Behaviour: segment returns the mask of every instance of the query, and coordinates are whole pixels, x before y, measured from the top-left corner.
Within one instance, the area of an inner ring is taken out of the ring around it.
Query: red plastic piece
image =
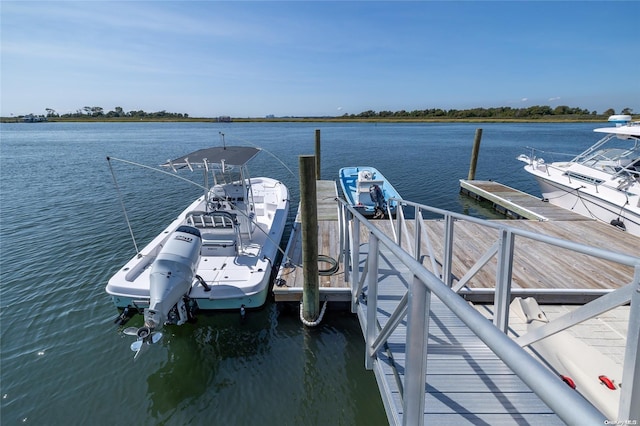
[[[614,383],[606,376],[605,375],[601,375],[598,377],[602,383],[606,385],[609,389],[614,390],[616,389],[616,387]]]
[[[568,376],[560,375],[562,376],[560,376],[563,381],[573,389],[576,389],[576,385],[574,381]]]

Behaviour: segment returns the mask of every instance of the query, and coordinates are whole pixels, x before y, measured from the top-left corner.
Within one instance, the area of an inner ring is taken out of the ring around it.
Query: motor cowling
[[[197,228],[189,226],[180,226],[169,238],[152,265],[150,273],[150,300],[149,307],[145,312],[145,325],[153,329],[162,325],[167,321],[169,313],[174,306],[180,302],[189,291],[195,276],[200,257],[200,251],[202,243],[200,232]]]

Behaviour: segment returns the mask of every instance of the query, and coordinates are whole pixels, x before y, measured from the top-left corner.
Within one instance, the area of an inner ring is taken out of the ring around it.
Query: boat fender
[[[625,226],[624,222],[619,219],[615,219],[610,222],[611,226],[612,225],[623,230],[626,230],[626,226]]]
[[[608,388],[612,390],[615,390],[616,388],[615,384],[606,376],[605,375],[601,375],[598,377],[601,382],[602,383]]]
[[[560,376],[563,381],[564,382],[573,389],[576,389],[576,385],[572,378],[571,377],[563,375],[560,375]]]

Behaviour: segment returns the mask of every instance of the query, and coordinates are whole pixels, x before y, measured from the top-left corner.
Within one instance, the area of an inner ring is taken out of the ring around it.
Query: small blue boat
[[[358,212],[367,217],[382,218],[390,212],[391,216],[395,216],[398,202],[390,198],[401,199],[400,195],[387,179],[376,168],[365,166],[358,167],[349,167],[341,168],[339,172],[339,178],[343,194],[347,202],[352,206],[356,208]]]

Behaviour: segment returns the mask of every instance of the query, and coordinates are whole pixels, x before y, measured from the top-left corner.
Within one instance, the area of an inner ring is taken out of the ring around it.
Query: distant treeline
[[[105,113],[103,107],[90,107],[86,106],[73,113],[58,114],[54,109],[48,108],[45,109],[47,118],[123,118],[144,118],[161,119],[184,118],[189,118],[188,114],[184,113],[176,113],[168,112],[164,110],[156,112],[146,112],[142,110],[125,112],[121,107],[116,107],[111,111]]]
[[[287,119],[362,120],[467,120],[546,120],[594,120],[608,117],[617,113],[612,107],[601,113],[581,108],[565,106],[532,106],[525,108],[499,107],[489,108],[455,109],[447,109],[434,108],[421,110],[379,111],[368,110],[357,114],[345,114],[341,116],[305,117],[275,117],[270,115],[265,118],[233,118],[234,120],[271,120],[282,121]],[[196,121],[209,120],[205,118],[192,118],[186,113],[176,113],[164,111],[148,112],[141,110],[125,112],[120,106],[106,113],[102,107],[92,107],[86,106],[71,113],[58,114],[53,108],[45,108],[46,116],[36,116],[32,114],[24,117],[35,117],[42,121],[71,120],[107,120],[111,119],[124,121],[139,120],[170,121],[175,120]],[[633,115],[632,108],[624,108],[618,113]],[[218,117],[217,121],[233,121],[231,117]],[[22,117],[11,117],[11,121],[22,120]],[[1,121],[9,121],[6,117]]]
[[[367,118],[398,118],[409,119],[414,118],[418,119],[431,118],[436,119],[440,118],[447,119],[471,119],[476,118],[499,119],[534,119],[538,118],[567,116],[572,117],[590,117],[599,116],[597,111],[590,111],[586,109],[564,106],[558,106],[554,108],[547,106],[532,106],[525,108],[497,107],[495,108],[477,108],[460,110],[456,109],[452,109],[448,110],[436,108],[422,110],[404,111],[406,110],[394,111],[380,111],[378,112],[370,110],[362,112],[358,114],[344,114],[341,118],[352,118],[356,119]],[[615,110],[611,108],[603,112],[602,116],[608,116],[616,114]],[[628,108],[624,108],[620,114],[632,114],[632,109]]]

